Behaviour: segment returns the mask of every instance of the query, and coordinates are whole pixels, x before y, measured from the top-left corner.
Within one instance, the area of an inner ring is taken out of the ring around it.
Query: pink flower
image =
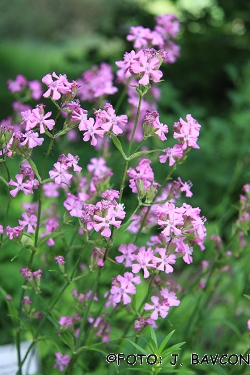
[[[155,264],[153,263],[154,259],[154,255],[152,250],[150,247],[147,251],[144,246],[140,248],[137,255],[135,255],[135,262],[137,262],[132,265],[132,272],[134,273],[138,273],[142,268],[144,272],[144,278],[148,278],[149,277],[149,273],[148,268],[155,268]]]
[[[84,126],[85,127],[81,126],[81,129],[79,127],[79,130],[85,131],[83,138],[84,141],[86,142],[90,140],[91,137],[91,145],[96,146],[97,142],[97,140],[95,136],[96,134],[101,137],[103,137],[105,131],[102,128],[102,123],[100,119],[96,118],[96,123],[95,120],[92,118],[88,118],[90,119],[86,120],[83,122]]]
[[[128,34],[127,39],[129,41],[134,41],[134,48],[139,49],[148,47],[149,41],[151,38],[151,31],[149,28],[145,28],[141,26],[136,26],[135,28],[133,25],[130,29],[130,34]]]
[[[113,296],[113,300],[116,304],[122,301],[124,305],[125,305],[131,302],[131,297],[128,295],[131,294],[133,295],[136,294],[136,289],[132,282],[131,282],[126,278],[120,275],[118,275],[114,280],[113,278],[112,287],[110,291],[110,292]]]
[[[160,292],[161,296],[163,297],[165,301],[167,300],[168,305],[171,306],[178,306],[180,303],[179,299],[178,301],[176,294],[174,293],[176,292],[170,291],[166,288],[162,288]]]
[[[93,220],[94,218],[95,222],[93,222],[93,227],[98,233],[102,228],[101,235],[108,238],[111,236],[111,232],[110,225],[112,225],[118,228],[119,228],[121,224],[121,220],[117,220],[116,222],[114,215],[114,211],[112,207],[109,207],[107,213],[105,217],[97,216],[99,215],[94,215]],[[96,223],[96,221],[98,222],[100,223]]]
[[[62,94],[72,93],[72,84],[68,82],[66,75],[61,75],[61,73],[58,77],[54,71],[52,74],[48,74],[42,78],[42,82],[46,85],[48,86],[48,90],[42,95],[47,98],[47,97],[51,96],[53,100],[57,100],[60,99]],[[55,78],[55,80],[52,79]]]
[[[157,269],[163,271],[165,271],[165,273],[170,273],[174,270],[171,264],[175,264],[176,260],[176,256],[173,254],[167,255],[166,253],[166,249],[164,248],[157,248],[157,252],[160,254],[161,258],[155,257],[154,259],[154,263],[161,263],[157,266],[156,267]]]
[[[78,95],[82,101],[95,101],[96,99],[105,95],[112,95],[117,92],[117,88],[113,86],[113,75],[111,67],[105,63],[101,63],[100,67],[94,66],[89,70],[83,73],[82,78],[78,80],[80,87],[78,91]]]
[[[150,316],[151,319],[155,320],[159,319],[158,318],[159,313],[161,317],[164,318],[168,315],[169,305],[163,300],[160,304],[159,299],[159,297],[155,296],[153,296],[152,295],[151,300],[153,303],[153,305],[146,303],[144,307],[144,310],[154,310]]]
[[[71,216],[81,218],[83,212],[82,208],[82,204],[79,199],[79,198],[70,193],[67,194],[67,198],[64,202],[64,206],[69,212]]]
[[[36,126],[40,126],[40,134],[45,133],[47,127],[50,130],[52,130],[55,124],[55,122],[53,119],[49,119],[47,118],[51,116],[52,112],[47,112],[49,113],[44,114],[44,106],[42,105],[38,105],[37,107],[30,112],[28,111],[24,113],[23,112],[21,113],[23,117],[23,122],[21,123],[26,123],[26,131],[30,130]]]
[[[23,191],[25,195],[34,193],[33,192],[32,186],[32,182],[30,181],[23,181],[24,177],[23,174],[18,174],[14,177],[16,177],[17,182],[16,182],[11,179],[9,183],[10,186],[16,186],[16,188],[10,191],[10,194],[14,197],[16,196],[19,191]]]
[[[114,134],[118,135],[122,133],[123,133],[123,131],[120,126],[125,126],[128,120],[128,118],[126,115],[116,116],[115,111],[112,105],[108,103],[104,106],[104,110],[96,111],[96,115],[102,122],[102,129],[104,129],[106,133],[107,132],[111,130],[112,130]]]
[[[139,84],[144,85],[148,85],[150,80],[150,79],[154,82],[159,82],[163,74],[159,69],[158,69],[160,65],[160,61],[158,57],[152,57],[145,53],[144,50],[140,50],[137,54],[138,61],[134,61],[131,65],[130,69],[132,73],[139,74],[141,78],[138,80]]]
[[[67,367],[70,361],[70,358],[68,354],[67,354],[63,356],[60,352],[56,352],[58,353],[55,353],[56,358],[56,362],[54,366],[52,367],[56,368],[59,367],[59,371],[62,372],[64,371],[64,367]]]
[[[163,150],[165,153],[165,155],[160,155],[159,158],[160,163],[165,163],[168,158],[169,158],[169,166],[170,166],[174,165],[176,161],[175,159],[179,159],[183,157],[184,156],[184,152],[183,148],[181,144],[177,144],[172,147],[174,148],[169,148],[169,147]]]
[[[18,74],[15,80],[10,79],[7,81],[8,87],[8,89],[12,92],[21,92],[25,86],[26,86],[28,82],[26,78],[26,77],[22,76],[24,75]]]
[[[23,213],[22,216],[24,220],[19,220],[19,223],[24,229],[27,225],[27,233],[34,233],[37,223],[37,217],[31,210],[27,210],[29,211]]]
[[[34,132],[31,130],[23,134],[24,141],[20,142],[20,146],[24,146],[27,144],[28,144],[28,148],[31,149],[38,146],[41,146],[44,140],[44,138],[39,138],[39,134],[36,132]]]
[[[174,127],[176,131],[174,132],[173,136],[175,139],[179,139],[181,143],[184,150],[188,147],[194,148],[198,148],[200,147],[196,144],[199,134],[199,132],[201,125],[194,119],[192,117],[189,113],[186,117],[187,121],[186,123],[181,117],[179,123],[174,123]]]
[[[123,244],[119,246],[118,251],[122,253],[124,255],[116,256],[115,260],[119,263],[123,263],[125,260],[125,267],[131,267],[132,265],[132,263],[135,259],[135,253],[137,249],[137,248],[134,244],[130,244],[126,245],[127,244]]]
[[[68,184],[73,176],[65,171],[69,170],[68,169],[68,166],[59,162],[54,163],[54,167],[56,170],[49,171],[50,178],[54,179],[56,184],[60,184],[63,183]]]

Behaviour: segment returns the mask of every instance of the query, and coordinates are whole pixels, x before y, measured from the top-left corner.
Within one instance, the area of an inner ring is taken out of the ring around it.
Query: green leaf
[[[213,365],[209,365],[211,368],[219,374],[222,375],[228,375],[228,371],[227,373],[222,367],[217,364]]]
[[[65,332],[60,332],[60,337],[65,344],[73,351],[74,345],[73,337],[72,336],[68,331],[63,331]]]
[[[246,297],[249,301],[250,300],[250,296],[245,294],[243,294],[245,298]]]
[[[142,353],[146,355],[148,355],[147,351],[146,351],[141,347],[137,344],[133,342],[130,340],[128,340],[130,343]]]
[[[15,325],[17,325],[17,324],[19,320],[19,315],[17,310],[13,302],[6,299],[7,295],[7,294],[4,289],[3,290],[0,286],[0,292],[5,300],[7,304],[9,315]]]
[[[156,152],[160,152],[162,150],[147,150],[143,151],[140,151],[133,154],[128,158],[129,161],[139,157],[140,156]]]
[[[126,161],[128,159],[126,155],[123,150],[122,145],[119,139],[112,133],[110,133],[110,136],[113,142],[116,147],[120,152]]]
[[[170,354],[175,350],[180,350],[180,347],[184,345],[185,343],[186,342],[183,342],[176,344],[170,347],[161,353],[161,355],[165,357],[166,355]]]
[[[120,226],[120,228],[116,229],[116,231],[114,233],[114,239],[120,235],[127,230],[127,229],[131,224],[134,220],[131,219],[129,220],[125,223]]]
[[[159,354],[160,356],[165,347],[167,343],[175,331],[174,329],[173,331],[168,334],[162,342],[159,348]]]

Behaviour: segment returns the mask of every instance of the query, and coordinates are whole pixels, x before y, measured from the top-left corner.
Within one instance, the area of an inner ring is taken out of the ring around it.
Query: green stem
[[[8,193],[8,201],[6,210],[3,222],[3,229],[4,227],[5,229],[7,220],[10,207],[11,201],[10,189],[7,183]],[[10,173],[7,165],[5,159],[6,161],[5,157],[3,160],[3,164],[6,170],[8,181],[10,181]],[[3,241],[4,231],[1,235],[0,240],[0,248],[2,245]],[[4,155],[3,148],[2,150],[2,155]]]
[[[137,127],[142,101],[143,96],[144,95],[140,94],[138,106],[133,129],[131,137],[128,148],[127,156],[129,159],[131,152],[132,146],[134,139],[135,132]],[[128,166],[129,162],[130,161],[126,160],[124,166],[121,182],[120,190],[120,194],[119,203],[121,202],[124,188],[125,186],[125,182]]]

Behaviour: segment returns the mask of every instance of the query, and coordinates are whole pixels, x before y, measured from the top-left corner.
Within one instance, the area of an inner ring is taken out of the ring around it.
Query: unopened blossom
[[[55,260],[57,264],[65,264],[65,261],[63,256],[57,256],[53,259]]]
[[[24,296],[22,302],[22,304],[27,305],[32,304],[32,302],[29,297],[30,296]]]
[[[52,367],[56,368],[59,367],[59,371],[62,372],[64,371],[64,368],[68,366],[70,361],[70,358],[68,354],[66,354],[63,356],[60,352],[56,352],[58,353],[55,353],[56,358],[56,362],[54,366]]]

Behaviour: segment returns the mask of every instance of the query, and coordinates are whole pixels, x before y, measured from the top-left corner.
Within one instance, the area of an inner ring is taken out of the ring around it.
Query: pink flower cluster
[[[15,79],[15,80],[10,79],[7,81],[8,89],[13,93],[17,93],[15,92],[21,93],[27,90],[31,90],[31,97],[36,100],[40,99],[42,95],[42,87],[40,82],[36,80],[30,81],[28,81],[24,75],[18,74]]]
[[[105,63],[101,63],[100,68],[96,66],[89,70],[83,73],[82,78],[77,80],[77,82],[79,85],[78,95],[80,100],[94,102],[100,97],[107,95],[112,95],[117,92],[118,89],[113,85],[113,81],[114,77],[110,66]]]
[[[117,116],[114,109],[112,105],[108,103],[106,103],[103,110],[99,109],[94,111],[95,119],[91,117],[88,119],[84,119],[80,122],[79,126],[79,130],[84,132],[83,141],[89,141],[91,137],[91,145],[96,146],[97,142],[96,135],[103,138],[104,134],[112,131],[116,135],[123,133],[122,127],[126,125],[128,119],[126,115]]]
[[[46,92],[42,95],[46,98],[51,97],[54,101],[59,100],[62,96],[63,95],[67,102],[73,100],[77,91],[79,86],[77,82],[74,81],[70,83],[67,78],[68,77],[64,74],[60,74],[59,77],[54,71],[52,74],[48,74],[42,78],[42,81],[48,88]],[[67,94],[68,98],[64,96],[66,96]]]
[[[179,143],[174,145],[172,148],[169,147],[163,150],[165,153],[165,155],[160,155],[159,160],[161,163],[165,163],[169,158],[169,167],[175,164],[177,159],[181,159],[184,156],[188,149],[193,148],[199,148],[197,142],[201,126],[190,114],[187,114],[185,122],[181,117],[179,122],[174,123],[174,132],[173,137],[178,140]]]
[[[153,49],[149,49],[147,50],[140,50],[136,52],[132,50],[130,53],[125,53],[123,61],[117,61],[116,65],[122,69],[123,71],[117,74],[121,77],[122,73],[126,76],[127,73],[129,73],[134,76],[135,76],[139,84],[144,86],[148,85],[151,80],[156,83],[159,82],[163,74],[159,69],[160,66],[163,60],[162,55],[165,56],[164,54]]]
[[[127,35],[127,40],[134,43],[134,48],[139,49],[144,48],[150,48],[151,46],[155,46],[166,51],[167,51],[168,57],[167,61],[170,63],[174,63],[179,55],[179,48],[171,39],[176,39],[180,28],[180,24],[175,15],[169,14],[161,15],[155,18],[156,24],[154,30],[140,26],[133,26],[130,28],[130,32],[128,36]]]
[[[117,204],[116,198],[119,198],[119,192],[115,190],[108,190],[101,194],[104,199],[98,202],[94,205],[81,202],[80,198],[70,193],[67,194],[67,198],[64,203],[64,206],[68,211],[70,215],[81,218],[84,226],[87,231],[91,231],[93,228],[96,232],[100,232],[101,235],[107,238],[111,237],[111,227],[119,228],[125,216],[125,212],[123,204]]]

